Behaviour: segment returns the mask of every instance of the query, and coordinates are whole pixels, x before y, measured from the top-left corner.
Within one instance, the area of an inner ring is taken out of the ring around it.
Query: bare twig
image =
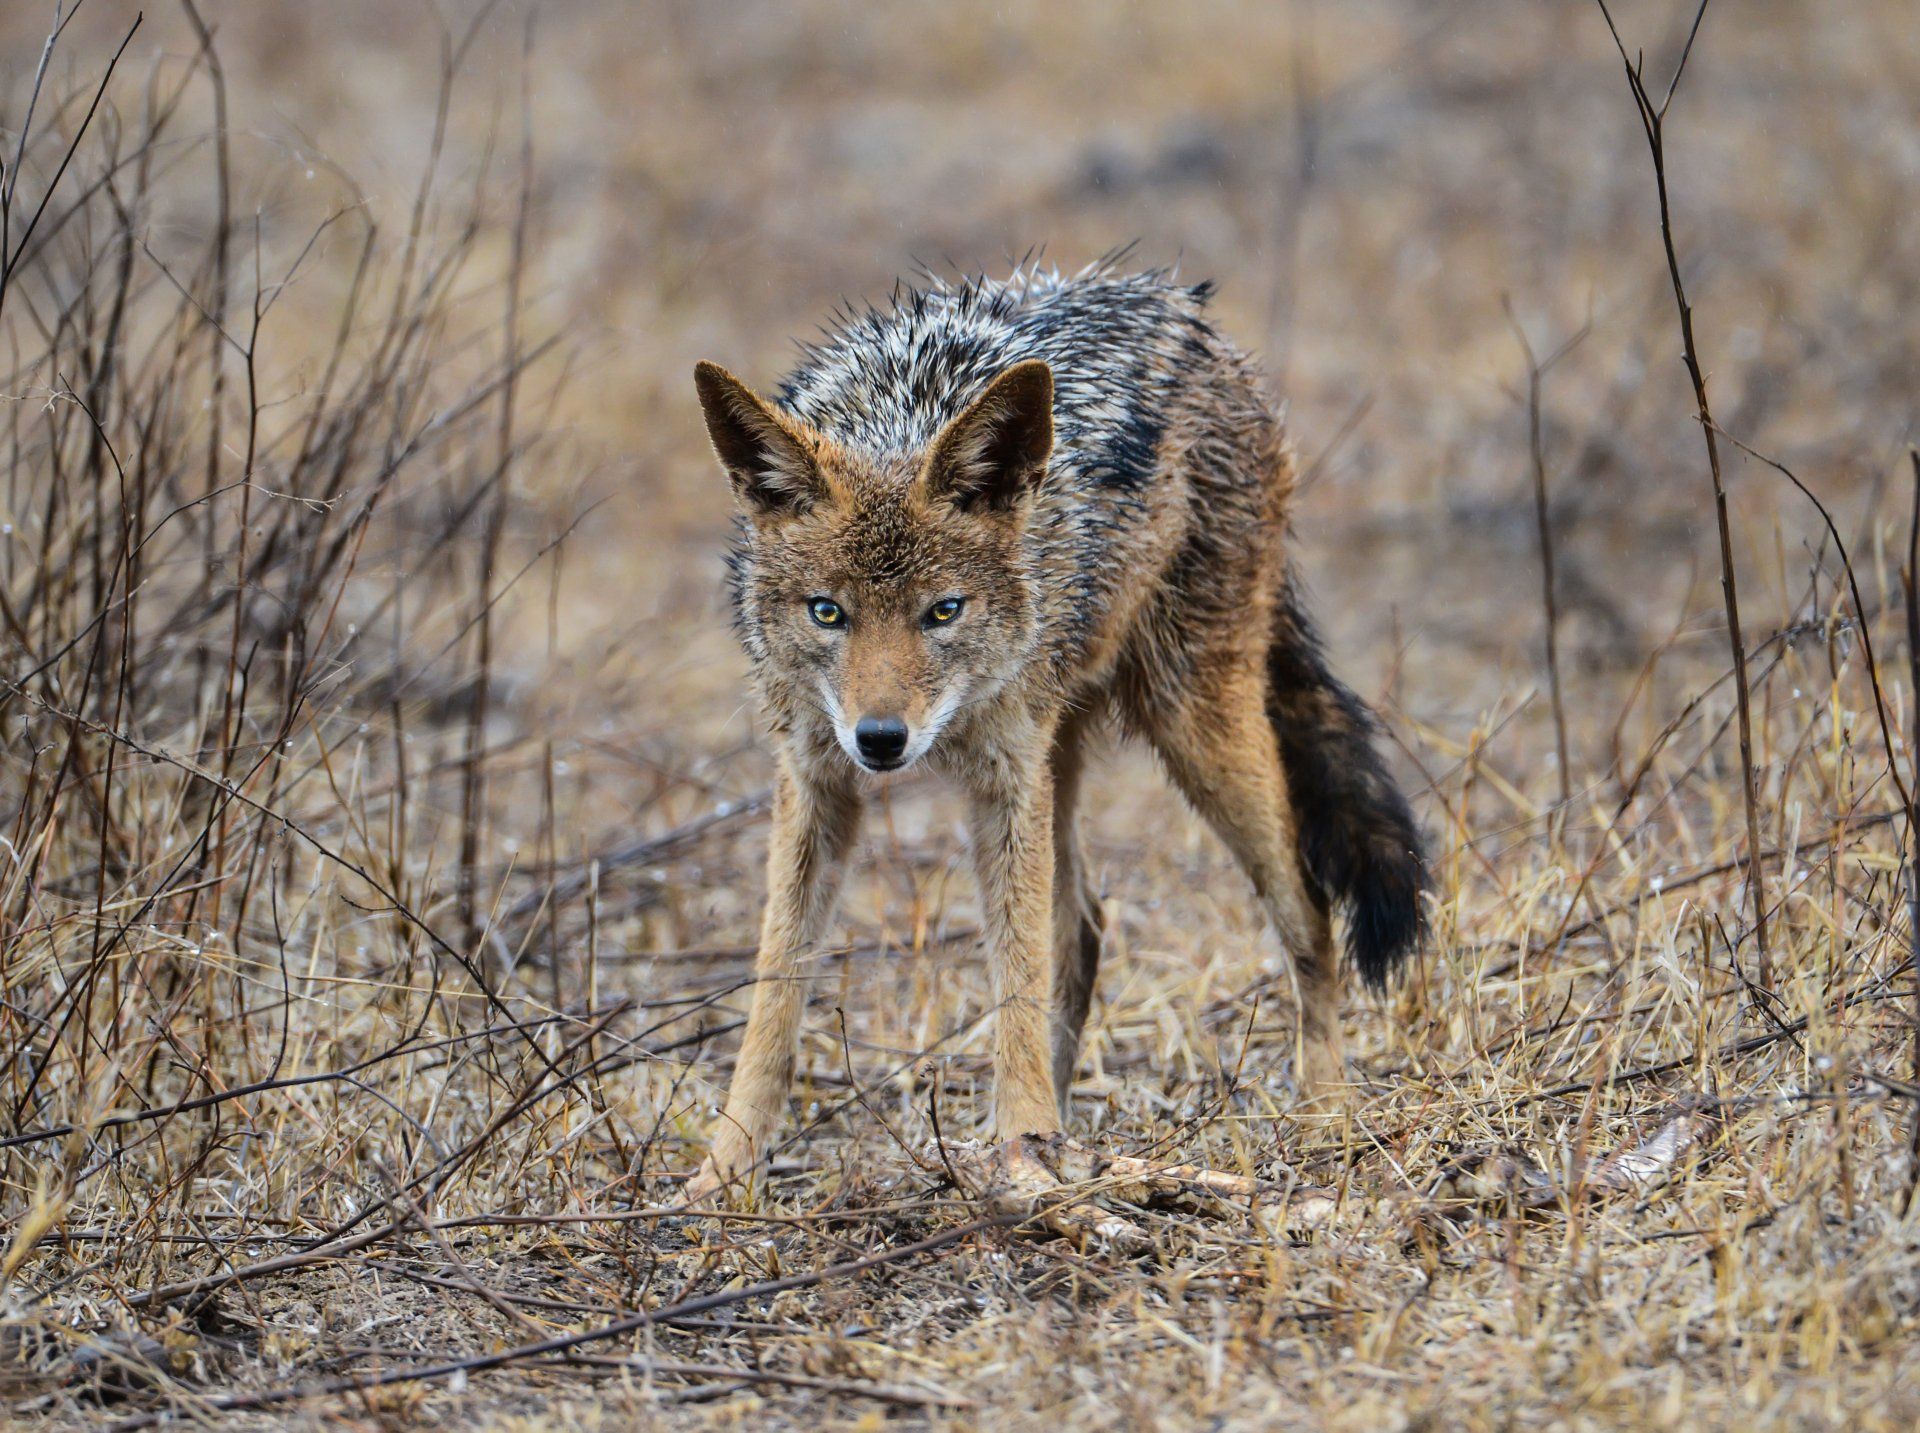
[[[1502,304],[1527,362],[1528,439],[1535,501],[1535,516],[1541,556],[1545,654],[1548,670],[1552,716],[1555,734],[1560,805],[1565,806],[1570,798],[1569,751],[1558,648],[1558,611],[1554,566],[1554,555],[1542,430],[1541,393],[1544,376],[1583,341],[1590,329],[1585,325],[1543,361],[1539,361],[1508,299],[1503,295]]]
[[[1902,572],[1909,665],[1909,751],[1920,761],[1920,595],[1916,595],[1920,585],[1920,449],[1909,453],[1914,482],[1906,558]],[[1920,1087],[1920,819],[1911,790],[1907,794],[1907,840],[1905,844],[1908,921],[1907,927],[1908,963],[1912,978],[1912,1081]],[[1911,1115],[1906,1215],[1911,1216],[1920,1186],[1920,1101]]]
[[[1676,247],[1668,188],[1664,125],[1710,0],[1702,0],[1665,96],[1656,107],[1646,89],[1640,63],[1629,56],[1604,0],[1597,0],[1621,57],[1651,155],[1658,198],[1661,235],[1680,324],[1684,361],[1692,386],[1697,415],[1706,446],[1719,545],[1722,590],[1733,666],[1748,854],[1748,883],[1760,987],[1770,991],[1773,983],[1766,917],[1766,908],[1745,643],[1740,618],[1731,525],[1713,419],[1694,333],[1693,311],[1687,297]]]

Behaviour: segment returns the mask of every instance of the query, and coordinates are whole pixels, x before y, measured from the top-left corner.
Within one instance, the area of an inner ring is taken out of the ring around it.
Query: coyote
[[[1249,875],[1297,971],[1296,1087],[1306,1099],[1333,1096],[1344,1074],[1332,908],[1344,906],[1349,955],[1376,990],[1422,939],[1425,866],[1414,816],[1375,749],[1373,715],[1329,670],[1284,552],[1295,465],[1255,365],[1218,334],[1204,313],[1211,285],[1182,286],[1168,270],[1125,274],[1111,259],[1069,276],[1024,265],[1009,278],[898,288],[886,307],[842,313],[768,401],[710,362],[694,371],[710,439],[735,492],[739,523],[729,565],[735,618],[778,749],[767,895],[751,1009],[724,1113],[687,1196],[707,1197],[762,1159],[789,1097],[803,1002],[800,967],[828,921],[869,783],[922,762],[955,781],[967,800],[995,1009],[993,1128],[999,1140],[1060,1132],[1102,947],[1101,913],[1078,844],[1075,811],[1088,742],[1105,726],[1144,740]]]

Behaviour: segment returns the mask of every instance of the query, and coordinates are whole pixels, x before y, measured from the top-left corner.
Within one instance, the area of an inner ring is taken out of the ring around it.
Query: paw
[[[683,1185],[680,1194],[680,1203],[691,1206],[707,1206],[712,1204],[728,1181],[712,1160],[702,1162],[690,1179]]]
[[[720,1207],[736,1201],[747,1192],[755,1163],[746,1153],[736,1149],[728,1140],[717,1140],[692,1176],[681,1188],[679,1202],[686,1207]]]
[[[1152,1243],[1144,1231],[1130,1221],[1102,1209],[1090,1202],[1099,1194],[1116,1192],[1102,1185],[1099,1172],[1101,1157],[1059,1134],[1019,1136],[997,1144],[967,1142],[930,1148],[929,1161],[950,1171],[965,1193],[994,1213],[1039,1225],[1078,1244],[1105,1247],[1128,1253],[1140,1252]]]

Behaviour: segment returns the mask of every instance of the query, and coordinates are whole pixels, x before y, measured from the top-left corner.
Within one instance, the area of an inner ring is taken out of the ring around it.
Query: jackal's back
[[[1165,270],[1123,275],[1103,265],[1071,276],[1023,268],[1004,280],[980,278],[897,290],[886,306],[840,313],[819,341],[803,345],[804,361],[782,384],[777,398],[784,408],[844,442],[873,451],[909,452],[922,448],[999,373],[1019,360],[1042,358],[1054,369],[1055,454],[1051,482],[1066,488],[1127,491],[1150,481],[1167,422],[1168,390],[1220,343],[1202,313],[1211,287],[1179,285]]]

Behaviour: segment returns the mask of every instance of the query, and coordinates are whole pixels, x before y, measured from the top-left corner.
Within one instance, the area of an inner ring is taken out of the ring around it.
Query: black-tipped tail
[[[1410,807],[1374,745],[1377,720],[1363,701],[1331,673],[1318,638],[1291,579],[1281,595],[1269,657],[1269,710],[1276,729],[1298,828],[1304,865],[1317,898],[1346,909],[1348,950],[1364,981],[1375,990],[1383,989],[1394,971],[1417,951],[1426,930],[1422,895],[1428,879],[1421,837]]]

